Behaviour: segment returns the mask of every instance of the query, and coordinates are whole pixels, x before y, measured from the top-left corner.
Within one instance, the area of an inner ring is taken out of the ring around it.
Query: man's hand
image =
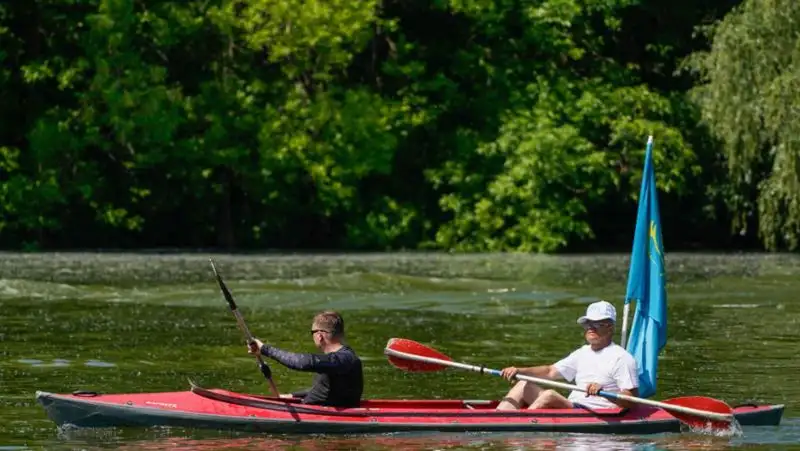
[[[586,390],[586,396],[597,396],[598,392],[602,389],[601,385],[597,383],[591,383],[587,385]]]
[[[259,354],[261,349],[263,345],[263,342],[259,340],[254,338],[248,345],[248,353],[251,354]]]
[[[506,367],[508,368],[504,368],[501,372],[502,377],[503,377],[509,381],[514,381],[515,376],[519,373],[519,369],[515,367]]]

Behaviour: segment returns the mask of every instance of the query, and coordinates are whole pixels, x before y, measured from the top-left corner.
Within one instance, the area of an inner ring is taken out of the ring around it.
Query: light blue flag
[[[627,349],[636,359],[639,372],[639,397],[649,397],[656,393],[658,354],[666,344],[667,312],[667,302],[663,247],[659,209],[652,157],[652,135],[647,142],[645,161],[638,207],[637,219],[629,272],[625,305],[636,300],[636,306],[628,342]]]

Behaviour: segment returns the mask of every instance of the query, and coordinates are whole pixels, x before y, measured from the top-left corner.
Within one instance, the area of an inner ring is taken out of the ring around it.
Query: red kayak
[[[36,397],[51,419],[59,425],[69,424],[80,427],[163,426],[284,433],[377,433],[411,431],[474,432],[483,431],[544,431],[643,434],[681,431],[681,423],[667,411],[647,406],[637,407],[629,410],[615,409],[588,410],[584,409],[545,409],[533,411],[494,411],[497,401],[444,400],[366,400],[357,408],[339,408],[304,405],[295,400],[266,397],[237,393],[219,389],[205,389],[193,384],[190,391],[172,392],[104,395],[88,392],[78,392],[69,395],[37,392]],[[742,425],[778,425],[784,410],[784,405],[745,405],[734,408],[735,419]]]

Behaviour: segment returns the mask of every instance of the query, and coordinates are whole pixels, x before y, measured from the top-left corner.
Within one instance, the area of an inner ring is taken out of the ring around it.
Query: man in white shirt
[[[553,380],[563,379],[587,390],[586,393],[575,390],[566,398],[554,390],[544,390],[532,382],[518,381],[498,405],[497,410],[516,410],[526,406],[530,409],[587,407],[592,409],[603,408],[631,407],[633,403],[620,400],[610,400],[597,394],[600,390],[634,396],[638,396],[638,373],[636,361],[625,349],[613,342],[616,311],[613,305],[605,301],[598,301],[587,306],[586,315],[579,318],[577,322],[583,326],[585,339],[587,344],[576,350],[563,359],[551,365],[523,368],[509,367],[502,370],[502,376],[512,382],[517,374]]]

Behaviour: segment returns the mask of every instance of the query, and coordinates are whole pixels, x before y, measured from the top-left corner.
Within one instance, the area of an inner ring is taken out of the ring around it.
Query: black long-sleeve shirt
[[[363,370],[361,361],[354,351],[348,346],[343,346],[335,352],[324,354],[296,353],[287,351],[265,344],[260,350],[263,355],[271,358],[291,369],[318,373],[313,378],[312,387],[306,391],[291,393],[296,397],[302,397],[303,404],[312,404],[342,407],[359,407],[363,390]]]

